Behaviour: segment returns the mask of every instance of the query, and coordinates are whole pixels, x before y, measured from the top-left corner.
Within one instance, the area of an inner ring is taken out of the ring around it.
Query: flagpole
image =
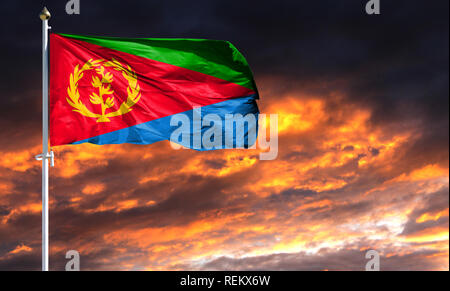
[[[43,153],[35,158],[42,161],[42,271],[49,271],[49,196],[48,192],[49,184],[49,158],[53,167],[53,152],[49,152],[48,139],[48,45],[48,32],[50,28],[48,25],[48,21],[50,18],[50,13],[45,6],[40,14],[40,18],[42,21],[42,52],[43,94]]]

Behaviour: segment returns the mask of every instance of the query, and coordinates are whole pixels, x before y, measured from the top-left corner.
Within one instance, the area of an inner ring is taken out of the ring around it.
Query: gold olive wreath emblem
[[[70,83],[67,91],[68,95],[67,102],[74,108],[73,111],[77,112],[87,117],[97,118],[97,122],[110,122],[109,118],[119,116],[127,113],[131,111],[133,106],[139,101],[141,96],[136,73],[129,65],[125,66],[116,60],[107,61],[102,59],[96,60],[89,59],[80,69],[78,64],[70,76]],[[92,76],[92,86],[98,89],[98,94],[94,92],[90,95],[90,102],[95,105],[101,105],[101,114],[92,112],[86,107],[80,99],[80,95],[78,89],[78,83],[83,77],[84,71],[95,70],[100,77]],[[121,72],[123,76],[128,82],[128,86],[127,90],[128,96],[127,100],[122,103],[117,111],[106,113],[106,110],[114,106],[114,91],[110,88],[113,81],[113,75],[105,70],[106,67],[110,67],[117,71]]]

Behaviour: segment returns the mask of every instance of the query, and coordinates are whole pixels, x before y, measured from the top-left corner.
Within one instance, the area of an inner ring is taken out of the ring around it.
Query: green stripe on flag
[[[254,82],[252,73],[246,60],[233,44],[227,41],[199,39],[172,39],[150,38],[123,38],[86,36],[65,34],[59,34],[63,36],[79,40],[111,49],[166,63],[206,74],[243,86],[252,90],[256,91],[256,86]]]

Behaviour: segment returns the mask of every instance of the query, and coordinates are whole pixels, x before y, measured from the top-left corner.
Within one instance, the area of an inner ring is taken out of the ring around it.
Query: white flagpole
[[[49,30],[48,21],[51,15],[47,8],[44,8],[40,14],[40,18],[42,21],[42,44],[43,52],[42,50],[43,90],[43,153],[35,158],[42,161],[42,271],[49,271],[49,197],[48,191],[49,183],[49,158],[53,167],[53,152],[49,152],[48,139],[48,45],[48,32]]]

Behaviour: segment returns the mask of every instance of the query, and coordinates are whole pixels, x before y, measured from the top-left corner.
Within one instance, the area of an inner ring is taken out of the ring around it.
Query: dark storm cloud
[[[41,261],[39,254],[36,252],[33,253],[19,254],[20,255],[7,257],[0,260],[0,270],[19,271],[38,271]]]
[[[448,120],[448,1],[416,2],[397,0],[383,2],[383,13],[378,16],[369,16],[364,13],[364,1],[279,1],[275,4],[270,1],[199,1],[83,1],[81,16],[65,15],[63,1],[15,1],[7,5],[7,22],[14,23],[14,29],[5,31],[1,50],[6,56],[4,66],[9,68],[8,74],[2,72],[2,92],[11,98],[2,98],[2,102],[13,110],[5,111],[17,113],[22,109],[23,116],[38,116],[35,112],[39,103],[40,41],[40,24],[36,14],[44,3],[53,11],[52,25],[55,32],[127,36],[166,37],[200,37],[230,40],[243,50],[254,70],[257,78],[266,74],[282,76],[295,81],[296,86],[315,80],[329,85],[328,90],[338,89],[346,91],[354,100],[375,106],[374,122],[390,122],[411,112],[423,114],[435,121]],[[27,106],[19,107],[22,102],[28,102]],[[32,123],[27,117],[24,122]],[[20,13],[20,20],[14,19]],[[17,104],[10,99],[17,99]],[[22,92],[27,88],[30,92]]]

